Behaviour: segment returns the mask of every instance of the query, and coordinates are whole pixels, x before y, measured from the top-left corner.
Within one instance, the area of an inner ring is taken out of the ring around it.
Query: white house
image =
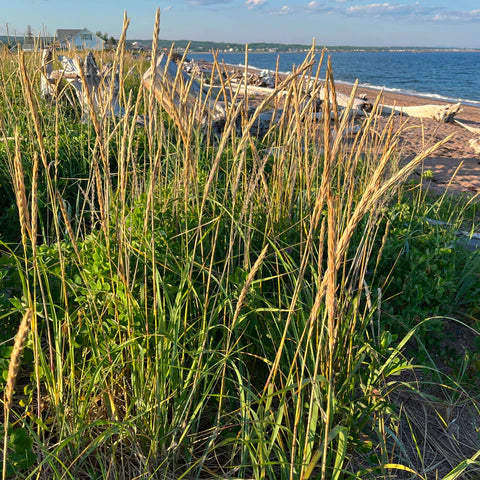
[[[68,49],[75,48],[81,50],[81,49],[90,50],[102,50],[104,46],[105,41],[89,30],[85,28],[83,29],[57,29],[54,38],[54,43],[61,48]]]

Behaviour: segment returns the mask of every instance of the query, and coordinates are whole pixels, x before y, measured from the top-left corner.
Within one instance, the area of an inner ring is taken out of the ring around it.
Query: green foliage
[[[31,433],[24,428],[11,428],[9,433],[7,465],[6,470],[8,478],[20,478],[25,475],[28,471],[36,462],[37,458],[33,451],[34,443]]]
[[[387,217],[390,224],[389,237],[385,244],[381,260],[377,266],[375,283],[382,288],[382,310],[394,320],[390,327],[401,324],[403,328],[410,328],[425,318],[458,314],[461,307],[473,313],[478,307],[478,278],[480,271],[478,252],[472,252],[464,249],[458,239],[456,231],[460,227],[453,225],[439,224],[436,217],[432,219],[427,216],[432,214],[432,208],[425,204],[417,204],[407,198],[390,208]],[[443,332],[444,322],[439,319],[422,329],[422,340],[429,345],[435,344]]]

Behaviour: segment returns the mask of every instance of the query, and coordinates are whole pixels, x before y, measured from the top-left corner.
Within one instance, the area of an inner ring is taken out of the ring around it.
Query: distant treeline
[[[174,45],[175,49],[183,50],[190,44],[189,50],[192,52],[210,52],[213,50],[237,52],[244,52],[246,45],[241,43],[202,41],[176,40],[170,40],[162,39],[157,42],[160,49],[169,48]],[[479,49],[440,48],[424,47],[377,47],[347,46],[326,46],[318,44],[316,48],[319,52],[324,48],[330,51],[362,51],[371,52],[394,51],[480,51]],[[249,50],[260,52],[274,52],[305,51],[310,49],[312,45],[300,44],[286,44],[274,43],[257,42],[248,44]],[[16,44],[24,44],[24,36],[10,36],[0,35],[0,43],[12,46]],[[151,40],[138,40],[132,39],[127,41],[127,47],[136,42],[146,46],[151,46]]]
[[[160,48],[170,48],[173,44],[176,49],[184,49],[190,44],[189,50],[193,52],[209,52],[213,50],[241,52],[245,51],[246,44],[226,42],[197,41],[181,40],[159,40],[158,44]],[[346,45],[328,46],[317,44],[316,50],[320,51],[324,48],[330,51],[365,51],[369,52],[392,51],[480,51],[477,49],[440,48],[424,47],[398,47],[394,46],[390,47],[373,47],[351,46]],[[274,52],[301,51],[309,50],[312,45],[298,44],[262,43],[256,42],[248,44],[249,50],[256,51]],[[147,46],[151,45],[151,40],[136,40],[138,42]],[[136,41],[132,40],[127,42],[128,43]]]

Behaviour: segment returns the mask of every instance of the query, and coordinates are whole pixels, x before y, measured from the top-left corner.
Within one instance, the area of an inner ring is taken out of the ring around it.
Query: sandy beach
[[[429,173],[423,177],[424,184],[432,191],[442,193],[447,189],[450,193],[475,195],[480,193],[480,155],[475,152],[468,142],[476,138],[480,138],[480,134],[473,133],[455,123],[441,123],[434,120],[409,117],[396,115],[397,126],[403,123],[406,127],[402,135],[400,145],[400,155],[406,160],[412,158],[423,149],[430,146],[452,134],[453,138],[431,157],[424,161],[424,166],[414,173],[417,178],[422,177],[422,170]],[[378,95],[381,95],[381,103],[386,105],[407,106],[436,105],[445,105],[449,102],[419,96],[409,95],[363,87],[358,87],[356,96],[365,95],[372,104]],[[455,120],[474,128],[480,128],[480,108],[467,105],[462,105],[461,111],[456,115]],[[353,86],[343,83],[337,83],[336,88],[338,92],[350,95]],[[227,65],[227,71],[242,71],[238,66]],[[251,73],[259,73],[260,69],[249,67]],[[387,122],[387,114],[382,121]]]
[[[476,194],[480,193],[480,156],[476,154],[469,144],[469,140],[480,137],[479,136],[454,123],[440,123],[433,120],[397,116],[397,122],[407,122],[408,127],[402,135],[401,144],[401,155],[406,159],[411,158],[423,148],[430,146],[451,134],[455,135],[445,146],[438,150],[436,155],[424,161],[424,171],[430,170],[432,174],[426,182],[432,191],[443,192],[447,186],[450,192]],[[412,106],[432,104],[443,105],[447,102],[420,97],[376,90],[367,88],[358,88],[358,94],[366,94],[369,100],[373,102],[377,95],[382,94],[382,104],[402,106]],[[474,128],[480,128],[480,108],[464,105],[455,119]],[[338,84],[337,88],[339,92],[349,94],[352,87],[344,84]],[[452,181],[452,177],[459,166],[460,167]],[[420,168],[415,174],[421,175]]]

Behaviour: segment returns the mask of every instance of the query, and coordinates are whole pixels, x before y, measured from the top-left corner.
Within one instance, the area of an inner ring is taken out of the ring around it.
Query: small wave
[[[480,107],[480,101],[461,97],[452,97],[435,93],[429,93],[421,92],[411,89],[390,87],[383,85],[383,86],[367,83],[359,83],[359,87],[369,88],[377,90],[384,90],[385,92],[396,93],[404,95],[412,96],[435,100],[456,103],[461,103],[469,106]],[[264,70],[275,71],[267,67],[262,67],[251,64],[249,64],[249,68],[255,69],[260,71]],[[344,81],[336,79],[336,83],[352,86],[354,83],[350,81]],[[282,75],[287,75],[291,73],[291,71],[279,71],[278,73]],[[235,66],[245,68],[245,63],[240,63]]]
[[[429,93],[419,92],[415,90],[383,86],[376,85],[368,83],[359,83],[359,87],[368,88],[376,90],[382,90],[386,92],[402,94],[403,95],[419,97],[428,99],[439,100],[454,103],[461,103],[470,106],[480,107],[480,101],[458,97],[451,97],[434,93]],[[353,86],[355,84],[352,82],[339,80],[335,80],[337,83],[345,85]]]
[[[461,103],[472,106],[480,106],[480,101],[458,97],[451,97],[434,93],[430,93],[420,92],[414,90],[383,86],[372,85],[367,83],[363,84],[363,82],[360,86],[368,88],[381,89],[387,92],[396,93],[406,95],[413,96],[438,100],[455,103]]]
[[[419,92],[415,90],[391,87],[374,85],[369,83],[359,83],[359,87],[369,88],[377,90],[383,90],[387,92],[430,99],[456,103],[461,103],[470,106],[480,107],[480,101],[458,97],[451,97],[434,93],[427,93]],[[353,85],[353,82],[344,81],[335,79],[335,81],[340,84],[349,85]],[[249,65],[249,67],[259,70],[263,70],[264,69],[253,65]],[[277,72],[282,75],[287,75],[292,72],[282,71]],[[239,64],[244,68],[245,64]]]

